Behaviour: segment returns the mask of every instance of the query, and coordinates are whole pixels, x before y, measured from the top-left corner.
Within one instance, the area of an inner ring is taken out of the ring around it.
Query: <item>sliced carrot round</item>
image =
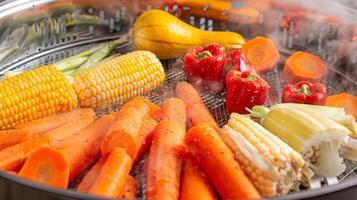
[[[322,78],[326,75],[327,71],[327,67],[324,61],[319,58],[319,57],[312,54],[300,51],[297,51],[289,57],[286,61],[283,71],[283,76],[287,83],[293,83],[305,80],[313,82],[320,82]]]
[[[47,147],[41,147],[29,156],[25,163],[23,167],[20,171],[18,175],[25,178],[29,179],[35,182],[42,183],[51,186],[63,188],[66,188],[68,184],[70,167],[68,159],[62,153],[57,150],[53,148]]]
[[[248,60],[254,67],[258,72],[264,72],[268,71],[273,70],[275,66],[276,66],[280,59],[280,54],[273,41],[269,39],[264,37],[259,36],[247,42],[243,45],[242,50]]]
[[[328,96],[326,100],[326,104],[327,106],[338,107],[342,107],[345,109],[346,113],[354,116],[355,120],[357,120],[357,97],[349,94],[347,93],[339,93],[339,94]]]

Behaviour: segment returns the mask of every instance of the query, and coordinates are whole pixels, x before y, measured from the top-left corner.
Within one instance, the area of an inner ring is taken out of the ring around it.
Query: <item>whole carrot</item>
[[[34,135],[40,134],[44,133],[61,126],[65,124],[66,123],[71,122],[73,118],[74,119],[78,118],[81,116],[92,116],[93,114],[93,110],[91,109],[83,109],[79,108],[72,111],[53,115],[35,120],[23,123],[16,126],[15,129],[18,129],[25,130]]]
[[[105,160],[102,156],[95,164],[87,173],[78,185],[77,187],[77,191],[80,192],[87,193],[91,187],[94,183],[100,172],[104,164],[106,159]]]
[[[182,100],[185,103],[186,107],[188,121],[189,121],[192,126],[196,125],[202,122],[206,122],[210,124],[211,126],[217,128],[218,130],[218,126],[215,120],[208,110],[199,94],[194,88],[192,85],[186,82],[181,82],[176,85],[176,96]]]
[[[29,156],[21,170],[18,174],[21,177],[31,180],[35,182],[42,183],[51,186],[63,188],[66,188],[68,184],[69,170],[69,162],[64,154],[58,151],[53,148],[47,147],[41,147]],[[44,160],[43,157],[49,158]]]
[[[185,104],[181,99],[175,98],[169,98],[171,99],[166,99],[163,103],[162,107],[163,119],[164,119],[177,122],[178,123],[185,129],[186,129],[186,109]]]
[[[100,153],[100,146],[102,141],[106,134],[109,127],[115,118],[113,115],[105,115],[90,125],[74,134],[70,137],[66,139],[60,141],[52,146],[54,147],[68,158],[70,165],[70,176],[69,178],[70,182],[74,178],[92,162]],[[43,159],[48,159],[44,157]]]
[[[213,200],[217,199],[217,197],[213,188],[205,174],[201,172],[201,171],[198,167],[192,160],[193,159],[185,159],[184,163],[183,172],[181,183],[181,185],[180,200],[194,200],[198,199]]]
[[[127,179],[132,166],[132,161],[130,157],[123,148],[117,147],[110,154],[104,164],[99,174],[94,183],[90,188],[89,193],[100,195],[108,197],[117,197],[124,188]]]
[[[31,134],[25,130],[3,130],[5,131],[0,131],[0,150],[2,150],[4,149],[15,145],[28,140],[31,138]]]
[[[129,175],[126,181],[125,185],[124,190],[120,192],[119,198],[130,199],[136,199],[137,197],[137,183],[136,179],[132,176]]]
[[[235,161],[233,153],[230,150],[213,127],[206,123],[197,125],[189,130],[185,139],[187,151],[192,157],[200,168],[209,178],[223,199],[259,199],[260,196],[256,189],[244,173],[237,162]]]
[[[130,156],[134,161],[140,146],[139,148],[138,140],[141,127],[143,123],[149,116],[150,111],[148,106],[143,100],[137,99],[133,99],[122,106],[118,113],[113,113],[117,118],[115,122],[113,122],[109,129],[107,134],[104,139],[101,146],[101,151],[104,156],[108,155],[116,147],[121,147],[125,149]]]

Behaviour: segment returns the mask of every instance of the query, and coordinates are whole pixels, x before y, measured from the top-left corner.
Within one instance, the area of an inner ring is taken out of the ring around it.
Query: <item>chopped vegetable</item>
[[[32,136],[28,131],[24,130],[3,130],[5,131],[0,131],[0,151],[4,149],[18,144],[28,140],[31,139],[31,135]]]
[[[0,86],[0,130],[13,128],[21,123],[47,116],[60,112],[62,112],[74,109],[77,105],[77,101],[76,96],[73,90],[62,73],[58,71],[55,67],[49,66],[43,66],[20,74],[10,78],[2,80]]]
[[[185,103],[186,107],[187,117],[187,121],[189,121],[191,125],[195,125],[200,123],[205,122],[209,123],[212,127],[214,127],[218,129],[218,126],[215,120],[208,110],[199,94],[193,87],[193,86],[186,82],[181,82],[176,85],[176,96],[182,100]]]
[[[148,118],[143,124],[140,130],[138,140],[137,139],[139,148],[140,147],[136,156],[136,159],[134,163],[136,163],[149,148],[151,144],[153,136],[153,133],[158,123],[153,119],[152,118]]]
[[[138,141],[140,134],[140,130],[144,122],[149,116],[150,111],[148,106],[145,102],[140,99],[133,99],[122,106],[118,113],[111,113],[117,117],[117,119],[110,127],[107,134],[104,139],[101,146],[101,151],[103,155],[108,155],[116,147],[123,147],[134,162],[137,154],[140,148]]]
[[[100,146],[102,141],[106,134],[109,127],[116,118],[112,115],[105,115],[90,125],[82,129],[68,138],[60,141],[53,145],[54,147],[68,158],[70,165],[70,172],[69,181],[71,181],[82,171],[94,160],[95,160],[100,153]],[[43,156],[42,160],[50,159],[44,156]]]
[[[282,103],[295,103],[308,104],[321,105],[325,105],[327,94],[326,88],[323,84],[319,83],[314,84],[308,81],[301,81],[293,85],[291,84],[286,85],[283,90],[282,99],[281,98]]]
[[[234,49],[236,50],[232,50],[229,54],[231,60],[233,64],[233,68],[238,71],[242,72],[246,71],[250,72],[257,73],[253,66],[249,62],[244,54],[241,49]]]
[[[295,150],[300,153],[317,175],[321,177],[336,176],[340,175],[345,169],[345,165],[339,154],[339,151],[341,144],[347,141],[347,135],[351,133],[347,128],[324,116],[315,112],[308,110],[303,110],[287,107],[278,107],[268,112],[265,117],[262,118],[261,123],[264,127],[284,141]]]
[[[327,67],[323,60],[322,61],[319,57],[312,54],[300,51],[298,51],[293,54],[286,60],[284,68],[282,73],[284,78],[287,83],[295,83],[301,81],[303,81],[320,82],[327,72]]]
[[[273,41],[267,38],[259,36],[245,43],[242,48],[242,51],[245,55],[247,59],[250,63],[255,69],[256,71],[260,72],[264,72],[273,70],[277,65],[280,59],[280,54]]]
[[[19,124],[14,129],[25,130],[34,135],[40,135],[51,130],[63,125],[66,123],[71,122],[73,118],[74,119],[78,118],[82,115],[89,116],[93,116],[94,114],[92,109],[82,108],[83,109],[77,108],[79,109],[74,109],[73,111],[57,114],[52,115],[35,120],[30,121],[23,123]]]
[[[223,127],[221,136],[226,143],[234,153],[236,158],[244,171],[262,195],[268,197],[273,197],[279,195],[284,195],[293,189],[298,189],[299,183],[302,179],[302,175],[304,175],[305,181],[308,182],[314,173],[308,168],[308,164],[304,161],[300,154],[298,153],[274,135],[252,120],[236,113],[232,113],[230,117],[228,124]]]
[[[129,176],[130,171],[132,166],[132,161],[130,157],[123,148],[117,147],[110,153],[95,181],[91,187],[88,193],[110,197],[115,198],[119,196],[120,192],[124,190],[126,181]]]
[[[116,57],[90,69],[89,69],[75,77],[72,85],[78,97],[80,107],[104,108],[116,104],[121,103],[137,95],[146,93],[158,87],[165,79],[165,75],[163,67],[161,63],[153,53],[146,51],[135,51],[124,55]]]
[[[188,153],[201,169],[208,177],[217,190],[222,199],[260,199],[260,195],[254,186],[250,181],[234,158],[233,154],[229,148],[224,142],[214,128],[209,126],[207,123],[202,123],[190,129],[187,134],[185,139]]]
[[[101,157],[95,164],[87,173],[78,185],[76,190],[79,192],[88,193],[89,189],[91,188],[98,176],[106,160],[104,157]]]
[[[222,90],[224,85],[224,68],[227,61],[224,47],[216,43],[208,45],[204,47],[200,47],[190,48],[183,58],[184,62],[184,69],[190,81],[198,88],[206,88],[214,90],[218,87],[217,90],[218,91]]]
[[[213,200],[217,199],[215,192],[213,187],[206,176],[191,159],[185,159],[184,164],[182,175],[181,185],[180,200],[195,200],[200,199],[209,200]]]
[[[65,155],[58,151],[53,148],[47,147],[42,147],[37,150],[29,156],[21,170],[18,175],[25,178],[36,182],[45,184],[51,186],[62,188],[67,188],[68,183],[69,171],[70,168],[69,163]],[[49,158],[44,160],[43,157]]]
[[[150,149],[148,161],[147,186],[146,194],[148,199],[178,199],[179,195],[181,166],[184,152],[184,139],[186,131],[186,118],[185,105],[181,100],[174,98],[164,101],[162,109],[163,115],[163,120],[157,125],[153,134],[153,140]]]
[[[137,96],[134,98],[138,98],[146,102],[150,109],[150,117],[157,121],[160,121],[162,117],[162,115],[161,108],[159,106],[145,98],[141,96]]]
[[[326,100],[326,104],[327,106],[338,107],[342,107],[345,109],[346,113],[354,116],[355,120],[357,120],[357,97],[347,93],[339,93],[339,94],[328,96]]]
[[[226,100],[226,108],[228,112],[235,112],[243,114],[248,113],[247,109],[251,109],[254,105],[260,105],[264,104],[268,96],[269,91],[269,87],[268,83],[255,74],[250,72],[239,72],[232,69],[228,74],[226,78],[227,91]]]
[[[130,199],[135,199],[137,198],[137,194],[138,188],[136,180],[134,177],[129,175],[126,181],[125,185],[124,190],[120,192],[119,198]]]

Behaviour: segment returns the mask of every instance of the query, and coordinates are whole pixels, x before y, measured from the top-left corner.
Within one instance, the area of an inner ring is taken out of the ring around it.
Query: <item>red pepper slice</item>
[[[269,90],[269,86],[267,82],[259,77],[257,74],[250,72],[240,72],[235,70],[231,70],[228,74],[226,78],[227,91],[226,100],[226,108],[228,112],[235,112],[243,114],[249,113],[247,109],[251,109],[254,105],[260,105],[264,104],[268,96]]]
[[[301,81],[293,85],[289,84],[284,87],[282,96],[281,101],[284,103],[297,103],[308,104],[321,105],[325,105],[327,94],[326,88],[323,84],[319,83],[314,84],[308,81]]]

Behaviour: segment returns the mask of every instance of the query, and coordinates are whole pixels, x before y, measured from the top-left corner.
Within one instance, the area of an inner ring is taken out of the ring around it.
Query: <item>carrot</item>
[[[235,160],[233,154],[220,137],[216,130],[207,123],[202,123],[190,129],[187,134],[185,139],[186,143],[187,152],[194,160],[200,168],[208,177],[223,199],[259,199],[260,195],[244,173],[237,162]]]
[[[328,96],[326,100],[326,104],[327,106],[338,107],[342,107],[345,109],[346,113],[354,116],[355,120],[357,120],[357,97],[349,94],[347,93],[339,93],[339,94]]]
[[[125,184],[132,166],[132,161],[130,157],[123,148],[117,147],[110,154],[104,164],[99,174],[94,183],[90,188],[89,193],[110,197],[118,197],[121,191],[125,188]]]
[[[123,190],[118,197],[118,198],[131,199],[136,199],[137,197],[137,190],[138,188],[136,179],[132,176],[129,175],[126,181],[125,186]]]
[[[55,145],[57,142],[70,136],[87,126],[95,120],[95,114],[92,110],[91,114],[86,115],[82,115],[77,118],[72,119],[71,123],[67,123],[30,140],[26,141],[0,151],[0,169],[15,171],[19,170],[27,157],[33,152],[42,146],[46,146]]]
[[[34,139],[23,142],[0,151],[0,169],[18,172],[23,164],[25,160],[31,153],[35,151],[39,148],[43,146],[49,146],[50,139],[49,137],[45,135],[46,136],[41,136]]]
[[[193,159],[185,159],[183,172],[181,184],[180,200],[194,200],[198,199],[213,200],[217,199],[217,197],[213,188],[205,174],[201,172],[197,165],[191,160]]]
[[[264,37],[259,36],[247,42],[243,45],[242,50],[248,60],[258,72],[264,72],[273,70],[277,65],[280,59],[280,54],[273,41],[269,39]]]
[[[156,120],[156,121],[160,121],[162,117],[162,115],[161,108],[157,105],[144,97],[140,96],[136,96],[138,97],[134,97],[140,99],[146,102],[149,107],[150,111],[150,117]]]
[[[28,140],[31,138],[31,134],[24,130],[3,130],[5,131],[0,131],[0,150],[2,150],[4,149],[15,145]]]
[[[326,75],[327,71],[327,67],[324,61],[319,58],[319,57],[312,54],[300,51],[298,51],[293,54],[286,60],[284,68],[282,74],[285,81],[289,83],[293,83],[305,80],[313,82],[320,82],[322,78]]]
[[[74,134],[70,137],[60,141],[55,144],[54,147],[68,158],[70,165],[70,175],[69,180],[71,181],[94,160],[95,160],[100,153],[100,146],[102,141],[106,134],[109,127],[115,118],[113,115],[104,115],[99,119],[95,122],[83,129]],[[43,159],[47,159],[45,156]]]
[[[150,146],[152,139],[153,133],[157,124],[158,124],[155,120],[150,117],[144,123],[140,130],[139,136],[137,141],[138,141],[139,150],[138,151],[136,157],[135,155],[136,159],[135,164],[142,156],[147,150]]]
[[[205,105],[202,99],[198,93],[193,87],[192,85],[186,82],[181,82],[176,85],[176,96],[182,100],[185,104],[186,105],[187,117],[190,122],[193,126],[200,123],[205,122],[209,123],[211,126],[219,128],[215,120]]]
[[[101,146],[101,151],[104,156],[108,155],[115,147],[123,147],[134,161],[137,153],[140,148],[138,143],[138,139],[140,134],[140,130],[143,123],[149,116],[150,111],[148,106],[143,100],[137,99],[133,99],[122,106],[118,113],[113,113],[117,118],[115,122],[113,122],[109,129],[107,134],[104,139]]]
[[[66,123],[70,122],[72,119],[77,118],[82,115],[86,115],[88,116],[93,115],[93,110],[91,109],[75,109],[75,110],[68,112],[60,114],[53,115],[35,120],[23,123],[16,126],[16,129],[20,129],[25,130],[34,135],[39,134],[41,134],[49,131],[63,125]]]
[[[182,160],[184,149],[184,143],[185,131],[180,124],[174,121],[168,120],[162,120],[156,127],[153,135],[153,139],[149,153],[148,170],[146,189],[146,197],[149,199],[178,199],[179,195],[180,177],[181,168]]]
[[[90,188],[93,184],[98,176],[104,164],[106,159],[104,159],[103,157],[96,162],[95,164],[87,173],[78,185],[77,187],[77,191],[80,192],[86,193],[88,192]]]
[[[69,162],[66,158],[65,155],[53,148],[47,147],[42,147],[37,150],[29,156],[21,170],[18,175],[27,179],[29,179],[35,182],[42,183],[51,186],[62,188],[66,188],[68,184],[69,171],[70,165],[69,167]],[[49,159],[41,159],[44,157]]]
[[[174,121],[178,123],[185,129],[186,129],[186,109],[185,104],[181,99],[175,98],[169,98],[171,99],[166,99],[163,103],[162,107],[163,119]]]

